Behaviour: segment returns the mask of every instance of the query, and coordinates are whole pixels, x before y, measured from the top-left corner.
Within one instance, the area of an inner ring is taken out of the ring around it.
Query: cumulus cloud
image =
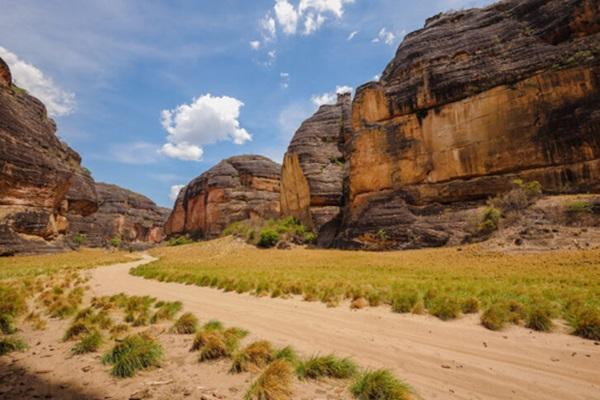
[[[34,66],[20,59],[17,55],[0,46],[0,57],[4,59],[9,66],[11,70],[14,82],[18,86],[26,90],[32,95],[36,97],[44,103],[50,116],[65,116],[70,114],[74,111],[75,105],[75,96],[72,92],[66,91],[57,86],[50,77],[45,76],[43,72]]]
[[[352,93],[353,88],[348,86],[337,86],[337,87],[335,92],[330,92],[324,93],[320,95],[312,95],[311,100],[314,106],[319,107],[323,105],[332,104],[337,104],[337,95],[342,94],[348,93]]]
[[[240,127],[239,118],[240,110],[245,104],[237,99],[228,96],[218,97],[207,94],[193,100],[192,104],[183,104],[172,110],[163,110],[161,114],[162,125],[168,134],[167,141],[162,147],[161,152],[170,157],[185,160],[198,161],[202,159],[204,145],[211,144],[221,141],[228,140],[240,145],[252,139],[251,135],[244,129]]]
[[[180,185],[172,185],[170,189],[169,197],[173,202],[176,201],[177,198],[180,192],[186,185],[178,184]]]
[[[262,18],[259,24],[261,29],[261,32],[264,40],[268,42],[274,40],[276,37],[276,22],[270,13],[269,13]]]
[[[396,35],[392,32],[388,31],[384,26],[379,32],[377,37],[372,40],[373,43],[377,43],[381,42],[391,46],[392,45],[393,45],[396,39]]]
[[[288,0],[275,0],[275,4],[272,10],[267,13],[261,21],[261,25],[264,36],[265,26],[265,21],[277,22],[284,34],[291,35],[298,33],[298,26],[303,27],[302,34],[309,35],[317,31],[327,20],[328,15],[339,19],[343,16],[344,8],[346,4],[354,3],[354,0],[301,0],[295,5]],[[266,30],[273,39],[276,35],[276,28],[272,31]]]

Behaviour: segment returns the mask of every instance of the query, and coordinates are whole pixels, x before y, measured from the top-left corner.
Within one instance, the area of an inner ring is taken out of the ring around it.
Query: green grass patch
[[[346,379],[355,375],[357,371],[357,366],[350,358],[339,358],[333,355],[328,355],[326,356],[314,356],[300,363],[297,367],[297,374],[300,379],[312,379],[327,378]]]
[[[112,375],[122,378],[130,377],[134,376],[137,371],[159,365],[163,355],[162,347],[156,340],[145,334],[136,334],[127,337],[117,344],[108,352],[102,358],[103,363],[113,365],[112,371]]]
[[[394,377],[392,373],[386,370],[379,370],[375,371],[367,371],[361,374],[353,383],[350,390],[354,397],[359,400],[408,400],[413,399],[412,393],[409,386]]]

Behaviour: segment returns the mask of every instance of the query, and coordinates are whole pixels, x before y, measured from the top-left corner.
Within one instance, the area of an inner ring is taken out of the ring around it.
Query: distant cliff
[[[164,239],[163,226],[170,212],[169,209],[159,207],[147,197],[112,184],[96,183],[96,189],[99,205],[98,211],[90,215],[84,216],[73,213],[68,213],[69,229],[69,240],[72,245],[81,242],[86,246],[97,247],[110,246],[113,239],[117,238],[124,244],[155,244],[160,242]]]
[[[234,222],[255,218],[266,219],[279,217],[280,211],[280,165],[264,157],[251,155],[244,155],[223,160],[215,166],[190,182],[186,187],[182,189],[165,226],[165,234],[170,235],[190,234],[202,238],[217,238],[227,226]]]
[[[47,116],[46,108],[40,101],[13,85],[9,68],[4,61],[0,59],[0,254],[10,254],[20,252],[40,252],[57,251],[65,248],[65,235],[68,229],[67,213],[89,215],[97,210],[97,196],[91,175],[80,165],[81,160],[78,154],[57,138],[55,122]]]

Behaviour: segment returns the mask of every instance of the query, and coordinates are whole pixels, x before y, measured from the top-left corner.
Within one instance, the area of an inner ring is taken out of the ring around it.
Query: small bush
[[[198,321],[197,317],[193,314],[188,312],[180,316],[178,320],[175,323],[172,328],[172,332],[179,334],[192,334],[196,332],[198,327]]]
[[[526,322],[526,327],[538,331],[547,332],[551,330],[553,325],[551,318],[551,313],[548,307],[537,305],[533,306],[528,310]]]
[[[469,297],[463,301],[461,305],[461,309],[464,314],[470,314],[477,313],[479,310],[480,304],[479,300],[475,297]]]
[[[290,400],[292,395],[293,371],[293,367],[285,360],[281,359],[273,362],[267,367],[251,386],[245,395],[243,400]]]
[[[73,243],[78,247],[84,246],[87,241],[87,238],[85,234],[79,233],[77,233],[73,238]]]
[[[307,360],[300,363],[297,368],[297,374],[302,379],[316,379],[324,377],[343,379],[349,378],[356,374],[357,370],[357,366],[351,359],[347,358],[340,359],[331,354],[327,356],[314,356]]]
[[[7,314],[0,314],[0,333],[5,334],[12,334],[16,332],[16,328],[14,326],[14,319],[11,315]]]
[[[194,243],[194,242],[191,238],[184,236],[177,236],[179,237],[174,237],[169,239],[167,242],[167,246],[172,246],[170,247],[177,246],[186,245]]]
[[[350,389],[354,397],[359,400],[407,400],[412,399],[412,394],[410,388],[405,384],[397,379],[387,370],[379,370],[375,371],[368,371],[362,374],[355,380]]]
[[[509,316],[507,310],[503,307],[497,304],[494,304],[484,311],[483,315],[481,317],[481,322],[484,327],[490,330],[496,331],[502,329],[508,320]]]
[[[577,314],[572,324],[574,328],[573,334],[587,339],[600,341],[600,310],[589,307],[591,308],[586,308]]]
[[[457,299],[453,297],[443,296],[444,297],[439,297],[434,300],[429,308],[429,313],[435,316],[444,321],[453,319],[457,318],[460,314],[461,310],[461,304]]]
[[[592,213],[592,205],[589,201],[579,200],[566,204],[565,208],[565,212],[570,215],[575,215],[579,214]]]
[[[81,337],[80,341],[72,348],[72,352],[77,355],[89,353],[97,351],[101,345],[103,340],[101,335],[99,331],[94,331],[82,337]]]
[[[220,331],[224,330],[224,326],[223,325],[220,321],[216,320],[211,320],[209,321],[203,325],[203,330],[208,331]]]
[[[12,352],[25,350],[27,347],[26,343],[20,339],[12,337],[5,337],[0,339],[0,356],[2,356]]]
[[[102,360],[104,364],[113,364],[112,374],[117,377],[121,378],[134,376],[138,370],[146,369],[153,366],[158,366],[163,355],[162,347],[156,340],[145,334],[137,334],[126,337],[122,342],[116,344],[112,350],[105,354]]]
[[[275,246],[279,241],[279,236],[278,232],[272,229],[266,228],[267,229],[263,229],[260,233],[260,238],[258,244],[259,247],[268,248]]]
[[[273,359],[273,349],[271,343],[267,341],[259,341],[251,343],[239,352],[234,355],[233,359],[233,363],[231,367],[230,372],[236,373],[247,372],[249,371],[254,372],[259,370],[269,364]]]
[[[119,235],[112,237],[110,241],[111,246],[115,248],[119,248],[120,247],[122,243],[122,239]]]
[[[411,312],[420,299],[420,295],[418,291],[414,290],[408,290],[404,291],[396,291],[393,295],[391,303],[392,311],[398,313],[407,313]]]
[[[479,229],[480,233],[487,234],[494,232],[498,229],[501,216],[501,211],[494,207],[485,208],[480,221],[479,225]]]

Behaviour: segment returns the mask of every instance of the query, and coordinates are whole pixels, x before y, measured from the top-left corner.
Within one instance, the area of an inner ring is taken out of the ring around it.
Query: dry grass
[[[245,395],[243,400],[287,400],[292,398],[292,386],[294,375],[293,366],[287,361],[282,359],[273,362],[268,366],[256,380]]]
[[[152,253],[162,259],[156,262],[136,268],[133,274],[163,281],[173,281],[231,291],[246,292],[261,296],[282,297],[301,295],[307,301],[319,300],[332,306],[343,300],[366,299],[370,305],[389,304],[398,312],[427,312],[442,319],[456,318],[462,313],[472,313],[487,309],[493,305],[514,300],[527,309],[541,299],[552,307],[552,315],[572,322],[572,311],[566,307],[576,299],[582,299],[581,308],[598,310],[600,306],[600,249],[585,251],[555,251],[537,254],[509,254],[486,251],[476,246],[378,253],[357,251],[317,250],[297,248],[285,251],[257,249],[229,237],[214,241],[169,248],[154,249]],[[517,319],[509,318],[503,322],[516,323]]]

